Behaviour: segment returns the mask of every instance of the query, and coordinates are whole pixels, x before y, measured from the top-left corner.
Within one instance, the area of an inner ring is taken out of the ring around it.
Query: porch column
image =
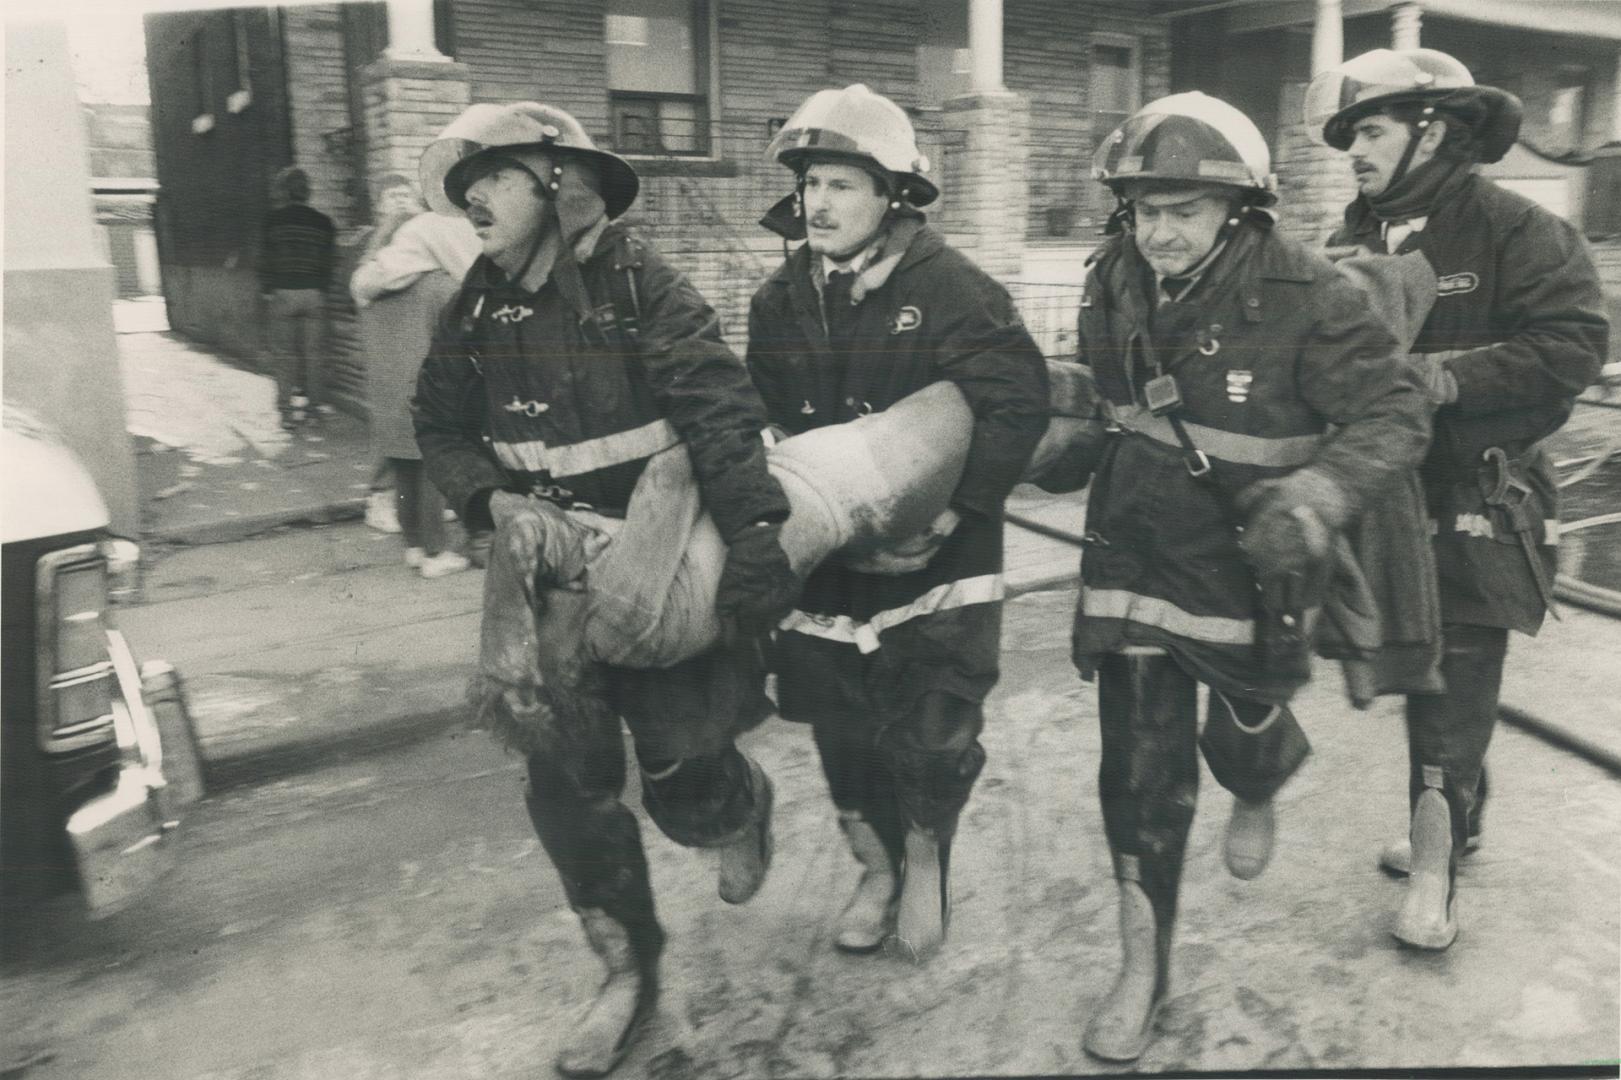
[[[1392,48],[1399,50],[1415,49],[1420,47],[1422,7],[1419,2],[1400,3],[1391,9]]]
[[[1611,93],[1612,109],[1612,141],[1621,142],[1621,52],[1618,51],[1615,75]]]
[[[435,41],[433,0],[387,0],[387,19],[389,43],[383,55],[389,59],[419,62],[449,63],[449,58],[439,52]]]
[[[1340,0],[1316,0],[1312,39],[1311,68],[1313,76],[1336,66],[1343,61],[1343,20]]]
[[[971,91],[976,94],[1001,92],[1005,90],[1003,80],[1003,0],[970,0],[969,39],[971,58]]]
[[[436,60],[394,58],[392,44],[382,57],[364,69],[366,153],[369,180],[397,171],[415,179],[422,150],[471,102],[471,73],[466,65],[441,56]]]

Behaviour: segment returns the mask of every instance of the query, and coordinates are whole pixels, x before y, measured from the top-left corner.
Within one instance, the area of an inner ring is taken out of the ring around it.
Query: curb
[[[335,501],[299,505],[235,517],[155,526],[142,532],[144,542],[198,545],[225,543],[246,539],[284,525],[318,525],[363,518],[365,512],[366,496],[359,496]]]

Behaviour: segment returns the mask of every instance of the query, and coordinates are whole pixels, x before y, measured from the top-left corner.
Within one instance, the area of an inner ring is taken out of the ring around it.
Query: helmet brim
[[[487,156],[509,156],[522,151],[538,151],[560,159],[571,158],[593,164],[598,174],[606,216],[612,220],[627,211],[639,194],[639,175],[627,161],[608,151],[561,145],[555,142],[488,146],[457,139],[443,139],[432,144],[424,151],[420,166],[423,191],[431,207],[442,215],[459,216],[467,206],[466,190],[474,178],[475,164]]]
[[[920,173],[888,170],[871,157],[863,153],[816,147],[791,147],[776,154],[777,160],[797,174],[802,173],[810,166],[818,163],[849,164],[886,176],[893,177],[906,202],[917,208],[928,206],[938,199],[941,191],[934,183]]]
[[[1354,124],[1369,116],[1406,103],[1428,103],[1440,110],[1466,108],[1478,109],[1479,117],[1469,119],[1476,138],[1476,160],[1489,164],[1500,160],[1517,141],[1524,109],[1518,97],[1500,88],[1485,84],[1428,91],[1403,90],[1362,100],[1341,110],[1326,121],[1322,130],[1322,142],[1336,150],[1347,152],[1355,139]]]

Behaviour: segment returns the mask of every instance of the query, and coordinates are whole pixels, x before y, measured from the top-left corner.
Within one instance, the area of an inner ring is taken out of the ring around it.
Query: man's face
[[[1410,131],[1407,125],[1383,113],[1364,117],[1352,126],[1353,140],[1348,150],[1357,186],[1364,196],[1378,196],[1389,188],[1409,141]],[[1434,157],[1434,144],[1440,140],[1429,133],[1444,130],[1444,126],[1437,122],[1427,128],[1409,164],[1409,169],[1415,169]]]
[[[855,254],[870,242],[881,226],[888,207],[888,197],[877,192],[874,177],[861,167],[845,164],[812,164],[806,172],[803,193],[808,242],[812,251],[836,259],[843,259]]]
[[[1180,274],[1193,267],[1210,252],[1229,213],[1229,196],[1219,189],[1191,189],[1138,195],[1134,200],[1135,241],[1139,251],[1157,273],[1163,276]]]
[[[483,244],[483,252],[508,273],[516,273],[528,258],[544,227],[546,202],[537,190],[537,182],[528,171],[516,166],[502,166],[483,176],[467,188],[465,213]]]

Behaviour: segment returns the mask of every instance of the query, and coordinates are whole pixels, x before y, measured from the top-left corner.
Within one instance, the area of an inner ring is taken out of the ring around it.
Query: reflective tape
[[[1298,467],[1311,461],[1322,439],[1318,434],[1269,438],[1225,431],[1183,420],[1183,425],[1195,446],[1209,456],[1237,464],[1276,467]],[[1182,446],[1168,420],[1152,414],[1142,406],[1121,406],[1110,403],[1108,407],[1112,419],[1122,427],[1180,450]]]
[[[1163,630],[1195,640],[1224,645],[1250,645],[1254,643],[1255,631],[1253,620],[1193,614],[1164,599],[1117,589],[1093,589],[1082,587],[1080,610],[1083,617],[1120,619]]]
[[[547,472],[558,478],[580,475],[646,458],[677,444],[680,440],[668,420],[660,419],[636,428],[569,445],[549,446],[541,440],[518,442],[493,441],[492,447],[501,463],[509,469],[530,472]]]
[[[935,587],[904,606],[879,612],[866,622],[858,622],[847,615],[823,615],[794,610],[779,623],[779,629],[842,643],[854,644],[863,655],[876,651],[880,646],[879,633],[919,616],[979,603],[1003,600],[1005,589],[1002,574],[993,574],[964,579]]]
[[[1459,513],[1454,520],[1454,532],[1485,539],[1494,539],[1497,535],[1489,518],[1484,515],[1472,513]],[[1559,546],[1562,523],[1557,519],[1544,519],[1544,536],[1541,542],[1543,546]],[[1435,537],[1440,531],[1439,522],[1434,519],[1429,519],[1429,534]]]

